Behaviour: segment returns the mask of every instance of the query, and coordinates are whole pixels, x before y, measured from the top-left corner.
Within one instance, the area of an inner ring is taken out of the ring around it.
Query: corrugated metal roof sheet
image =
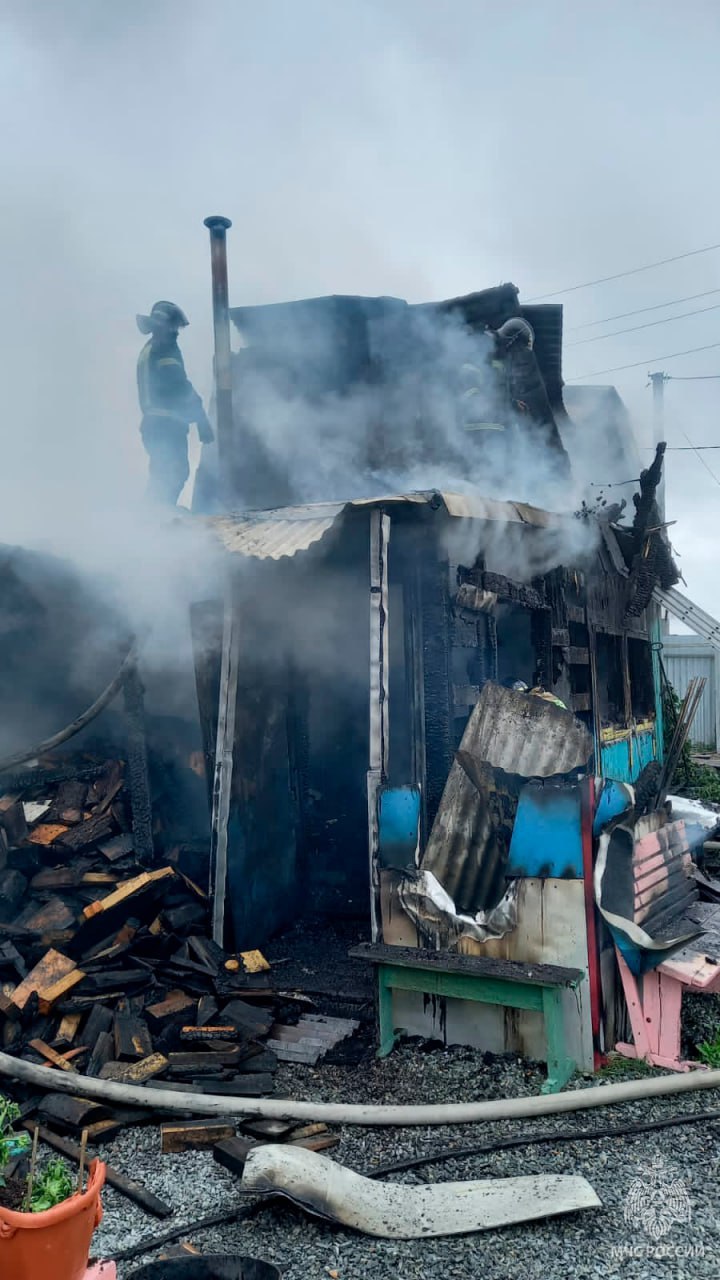
[[[347,504],[341,503],[279,509],[271,512],[212,518],[207,522],[226,550],[234,554],[265,559],[278,559],[292,556],[307,549],[322,538],[330,529]]]
[[[485,521],[528,524],[537,527],[546,527],[573,519],[573,516],[551,513],[527,504],[495,500],[474,494],[455,494],[438,490],[405,494],[392,494],[340,503],[323,503],[209,518],[206,523],[228,552],[251,557],[279,559],[306,550],[325,535],[344,511],[353,507],[371,507],[410,504],[443,506],[450,516]]]

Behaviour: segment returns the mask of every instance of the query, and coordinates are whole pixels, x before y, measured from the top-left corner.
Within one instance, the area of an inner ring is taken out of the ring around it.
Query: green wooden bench
[[[364,943],[349,950],[349,957],[367,961],[378,967],[379,1057],[390,1053],[399,1037],[394,1027],[392,997],[393,989],[543,1012],[546,1033],[548,1078],[543,1088],[544,1093],[558,1092],[564,1087],[577,1065],[567,1051],[562,994],[564,990],[577,988],[584,976],[582,970],[546,964],[534,964],[382,944]]]

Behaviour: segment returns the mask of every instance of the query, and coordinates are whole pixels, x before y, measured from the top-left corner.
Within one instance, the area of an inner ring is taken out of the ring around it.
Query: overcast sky
[[[179,301],[192,320],[183,342],[190,374],[201,392],[209,392],[211,333],[207,234],[201,220],[212,211],[230,216],[231,300],[240,304],[331,293],[392,294],[416,301],[448,297],[512,279],[528,299],[720,241],[718,156],[720,9],[716,0],[606,2],[445,0],[128,0],[0,0],[0,92],[3,169],[0,214],[4,435],[0,541],[21,537],[31,521],[94,508],[98,520],[123,488],[142,486],[145,462],[138,436],[133,369],[140,341],[133,316],[164,296]],[[565,378],[641,361],[638,368],[587,380],[614,382],[632,409],[643,446],[651,441],[650,368],[684,376],[720,373],[720,347],[673,361],[655,358],[720,341],[720,250],[566,296],[567,342],[716,304],[717,311],[566,349]],[[713,480],[693,452],[669,454],[668,513],[690,593],[710,612],[720,613],[714,590],[720,449],[701,455],[718,477]],[[667,384],[667,435],[671,445],[719,443],[720,380]],[[708,298],[572,334],[574,326],[713,289]]]

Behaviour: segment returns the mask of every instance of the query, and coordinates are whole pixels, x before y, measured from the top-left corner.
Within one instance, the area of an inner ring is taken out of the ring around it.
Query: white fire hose
[[[405,1105],[374,1105],[297,1101],[290,1099],[253,1099],[147,1088],[88,1077],[36,1065],[0,1052],[0,1075],[44,1090],[67,1093],[105,1103],[199,1114],[333,1123],[363,1126],[437,1126],[534,1117],[576,1111],[654,1097],[679,1094],[702,1089],[720,1088],[720,1070],[700,1070],[579,1089],[559,1094],[489,1100],[466,1103]]]

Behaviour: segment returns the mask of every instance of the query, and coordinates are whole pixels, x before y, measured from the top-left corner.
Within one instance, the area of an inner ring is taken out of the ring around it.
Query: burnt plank
[[[37,1054],[53,1066],[57,1067],[66,1072],[76,1072],[76,1068],[60,1054],[44,1041],[37,1037],[29,1041],[29,1047],[33,1049]]]
[[[230,1078],[232,1074],[231,1070],[216,1063],[201,1063],[194,1067],[181,1066],[175,1065],[169,1067],[168,1071],[171,1079],[192,1083],[201,1079],[206,1080],[225,1080]]]
[[[149,1057],[153,1050],[152,1039],[146,1022],[131,1006],[128,1000],[124,1000],[119,1003],[115,1012],[113,1026],[116,1059],[123,1061],[134,1061]]]
[[[117,989],[125,992],[142,987],[148,983],[150,976],[147,969],[143,968],[123,969],[96,972],[84,975],[80,994],[92,994],[102,995],[109,989],[113,990]]]
[[[102,1071],[107,1064],[111,1062],[114,1052],[114,1038],[112,1032],[108,1030],[99,1033],[92,1049],[91,1056],[86,1069],[86,1075],[93,1077],[100,1077]]]
[[[162,1154],[173,1154],[191,1150],[206,1150],[214,1147],[217,1143],[234,1137],[235,1127],[232,1122],[199,1120],[186,1122],[162,1124],[160,1131]]]
[[[236,1069],[239,1074],[273,1073],[277,1070],[278,1062],[277,1057],[273,1051],[269,1049],[263,1049],[261,1052],[253,1054],[241,1060]]]
[[[58,1026],[54,1048],[60,1045],[71,1046],[82,1021],[82,1015],[78,1014],[72,1015],[64,1015],[61,1020]]]
[[[52,820],[57,820],[68,825],[76,825],[82,821],[88,788],[86,783],[78,779],[70,779],[60,784],[55,801],[51,808]]]
[[[259,1145],[258,1141],[249,1137],[231,1137],[218,1142],[213,1148],[213,1159],[226,1169],[240,1177],[242,1176],[248,1154]]]
[[[18,870],[8,868],[0,872],[0,923],[10,925],[17,914],[27,891],[28,883],[24,875]]]
[[[109,1112],[108,1107],[81,1097],[55,1093],[50,1093],[39,1099],[38,1112],[41,1118],[62,1131],[80,1131],[92,1124],[107,1119]]]
[[[122,834],[112,837],[110,840],[99,842],[98,847],[101,853],[109,862],[113,863],[125,857],[133,852],[133,837],[129,834]]]
[[[83,1038],[91,1047],[95,1045],[97,1040],[101,1033],[111,1030],[113,1017],[111,1010],[97,1001],[92,1007],[83,1031]]]
[[[242,1123],[241,1128],[242,1133],[255,1138],[263,1142],[282,1142],[292,1133],[295,1126],[293,1121],[274,1119],[259,1119],[250,1119]]]
[[[217,973],[225,962],[225,954],[220,946],[212,939],[196,935],[188,936],[187,942],[190,951],[201,964]]]
[[[156,901],[167,890],[167,881],[175,875],[173,868],[165,867],[153,872],[145,872],[119,884],[113,892],[88,904],[83,911],[83,921],[76,933],[73,942],[73,954],[82,955],[104,938],[114,937],[130,916],[143,921],[151,919],[155,912]]]
[[[76,912],[61,897],[55,897],[44,903],[37,906],[35,910],[28,914],[24,912],[24,925],[31,930],[46,935],[56,936],[67,930],[71,930],[76,921]]]
[[[218,1007],[217,1003],[212,995],[205,995],[199,1000],[196,1018],[196,1025],[200,1027],[210,1025],[216,1017],[218,1012]]]
[[[553,986],[576,986],[583,976],[583,970],[541,963],[522,962],[400,946],[390,946],[378,943],[363,943],[349,949],[348,954],[351,958],[365,960],[371,963],[391,964],[417,969],[491,977],[501,980],[516,980],[527,983],[547,984]]]
[[[84,975],[76,966],[73,960],[52,948],[50,948],[39,962],[13,992],[12,999],[14,1004],[23,1009],[32,993],[37,992],[41,1005],[41,1012],[43,1004],[50,1007],[82,979]]]
[[[104,813],[94,815],[61,833],[52,843],[61,845],[64,850],[76,853],[89,848],[108,838],[112,834],[115,825],[112,816]]]
[[[98,995],[81,995],[61,999],[53,1011],[64,1015],[68,1013],[88,1013],[98,1004]],[[122,998],[126,994],[121,989],[110,992],[105,992],[102,1000],[109,1005]]]
[[[204,1093],[214,1093],[221,1096],[250,1097],[258,1097],[267,1095],[272,1093],[274,1088],[274,1077],[269,1074],[246,1075],[236,1076],[229,1080],[206,1082],[198,1082],[195,1087],[197,1091]]]
[[[184,1042],[200,1042],[207,1043],[217,1041],[233,1041],[238,1039],[240,1034],[236,1026],[231,1025],[215,1026],[210,1025],[201,1027],[195,1026],[186,1026],[181,1028],[180,1039]]]
[[[170,992],[164,1000],[149,1006],[145,1008],[145,1017],[153,1033],[159,1033],[170,1025],[181,1025],[189,1021],[190,1011],[195,1008],[197,1002],[181,990],[175,990]]]
[[[291,1139],[288,1145],[299,1147],[316,1152],[320,1152],[326,1150],[336,1147],[340,1142],[340,1137],[336,1134],[329,1134],[325,1136],[310,1137],[297,1140]]]
[[[207,918],[207,909],[204,904],[197,902],[190,902],[161,912],[161,919],[168,931],[180,936],[193,930],[195,926],[203,924]]]
[[[22,955],[10,940],[4,942],[0,941],[0,966],[13,969],[19,980],[23,980],[27,976],[28,968]]]
[[[114,1117],[101,1120],[89,1125],[83,1126],[89,1145],[100,1145],[112,1140],[116,1137],[126,1128],[136,1121]],[[148,1115],[144,1112],[143,1119]]]
[[[168,1068],[168,1059],[162,1055],[157,1053],[149,1056],[141,1061],[130,1063],[109,1062],[99,1071],[99,1078],[130,1084],[141,1084],[155,1076],[162,1074]]]
[[[274,1021],[273,1014],[238,999],[232,1001],[223,1008],[220,1017],[221,1021],[232,1023],[242,1032],[251,1037],[267,1035]]]
[[[0,810],[0,826],[6,834],[8,846],[21,844],[28,836],[28,829],[23,804],[20,800],[16,800],[6,808]]]
[[[206,1068],[234,1066],[240,1061],[241,1053],[239,1046],[233,1045],[230,1049],[201,1051],[182,1051],[169,1054],[169,1063],[170,1067],[192,1071],[197,1068]]]

